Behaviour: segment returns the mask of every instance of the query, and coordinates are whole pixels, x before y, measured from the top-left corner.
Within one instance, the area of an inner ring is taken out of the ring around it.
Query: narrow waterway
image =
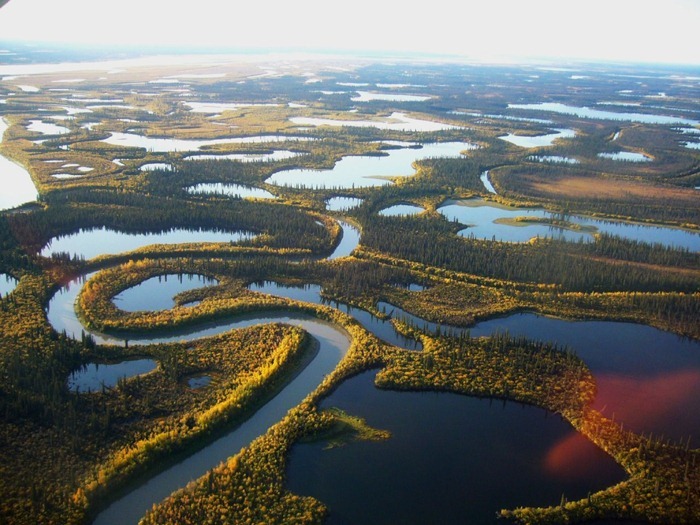
[[[247,420],[227,434],[191,455],[186,459],[154,476],[102,511],[95,520],[95,525],[119,525],[136,524],[152,506],[189,482],[203,475],[208,471],[237,453],[245,446],[283,418],[287,411],[297,405],[318,386],[326,375],[332,372],[349,348],[349,339],[346,333],[337,327],[309,317],[291,313],[275,317],[247,319],[241,326],[273,322],[279,322],[299,326],[307,331],[319,344],[319,351],[316,357],[290,382],[278,394],[259,409]]]
[[[193,327],[185,331],[152,337],[145,336],[129,337],[129,344],[148,343],[194,339],[242,327],[271,322],[282,322],[303,327],[318,341],[320,350],[311,363],[291,382],[247,421],[221,438],[150,479],[105,509],[96,519],[97,524],[134,524],[155,504],[237,452],[279,420],[320,383],[323,377],[334,369],[347,350],[349,343],[348,335],[340,328],[294,312],[281,312],[267,315],[252,315]],[[472,329],[472,335],[486,335],[506,329],[521,334],[523,323],[531,328],[526,335],[567,344],[572,339],[565,336],[574,326],[576,334],[590,326],[596,337],[581,343],[582,355],[594,372],[610,376],[615,387],[615,377],[647,378],[650,367],[662,374],[668,373],[669,382],[682,371],[685,389],[675,397],[681,406],[687,405],[688,392],[695,392],[697,377],[686,378],[688,349],[671,351],[671,366],[658,368],[659,353],[634,343],[637,352],[619,348],[619,341],[610,335],[622,331],[635,342],[638,338],[634,334],[643,332],[641,338],[649,338],[648,331],[663,333],[643,326],[614,323],[595,325],[543,318],[529,314],[517,315],[481,323]],[[57,293],[51,301],[48,310],[48,318],[55,329],[79,337],[83,328],[75,315],[74,302],[81,287],[81,281],[77,280]],[[407,339],[400,340],[389,322],[381,320],[366,312],[341,304],[332,304],[360,321],[365,328],[392,344],[415,349]],[[270,281],[251,285],[251,290],[318,304],[323,304],[318,284],[292,288]],[[330,258],[348,256],[359,242],[359,232],[347,223],[341,223],[344,232],[343,239]],[[380,303],[379,308],[432,330],[438,327],[388,304]],[[555,446],[560,443],[567,445],[577,434],[559,434],[548,450],[559,451]],[[97,342],[125,343],[123,339],[96,334]],[[491,417],[488,411],[478,416],[484,425]],[[608,389],[614,395],[629,397],[629,389],[616,392]],[[697,359],[691,358],[691,377],[697,370]],[[517,456],[519,449],[516,440],[509,444]],[[608,468],[609,481],[620,475]],[[350,454],[347,465],[356,463],[358,459]],[[601,384],[604,393],[607,388],[604,377]],[[660,385],[652,376],[650,384]],[[540,319],[544,319],[545,326],[539,327]],[[402,411],[410,410],[402,403]],[[664,340],[661,344],[667,347],[668,341]],[[403,461],[399,453],[397,461]]]

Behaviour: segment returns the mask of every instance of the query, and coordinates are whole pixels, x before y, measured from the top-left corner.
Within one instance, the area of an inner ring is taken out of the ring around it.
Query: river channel
[[[542,410],[510,403],[494,411],[489,402],[451,394],[378,392],[372,385],[371,372],[345,382],[325,403],[343,405],[349,399],[356,399],[344,408],[365,417],[376,426],[389,428],[395,436],[382,444],[370,443],[347,446],[344,459],[332,460],[318,445],[295,447],[289,467],[290,484],[297,493],[317,495],[331,507],[331,523],[386,523],[404,520],[405,509],[414,508],[415,517],[425,516],[437,495],[450,496],[451,502],[438,499],[436,504],[445,506],[446,514],[438,519],[461,519],[473,515],[493,517],[498,508],[527,504],[557,504],[562,491],[572,499],[621,480],[624,475],[611,459],[578,435],[564,422]],[[667,412],[684,412],[690,423],[679,426],[696,437],[699,412],[692,407],[700,389],[700,345],[651,328],[627,323],[575,322],[545,318],[534,314],[517,314],[480,323],[471,329],[472,336],[487,335],[502,330],[572,346],[589,365],[606,396],[624,397],[639,387],[650,400],[669,397],[674,404],[640,402],[629,408],[629,417],[642,406],[648,419],[658,418]],[[165,336],[129,338],[130,344],[188,340],[260,323],[283,322],[303,327],[320,343],[320,351],[310,365],[253,416],[230,433],[155,476],[106,508],[94,522],[101,525],[136,523],[151,506],[231,456],[269,428],[319,384],[324,375],[333,370],[348,349],[348,335],[338,327],[289,311],[265,315],[252,315],[199,326]],[[77,337],[84,328],[76,318],[73,305],[82,283],[78,279],[52,297],[47,314],[52,327]],[[420,346],[396,333],[389,322],[343,304],[331,304],[359,320],[364,327],[389,343],[415,350]],[[321,304],[319,286],[291,287],[270,281],[251,285],[251,290]],[[499,497],[489,500],[483,510],[475,499],[433,490],[436,477],[451,481],[451,486],[475,487],[486,487]],[[343,488],[365,482],[377,473],[364,469],[377,456],[388,471],[344,501]],[[345,243],[341,243],[330,258],[348,255],[359,242],[359,233],[343,223]],[[388,304],[380,303],[379,308],[425,325],[428,331],[437,327]],[[483,461],[457,468],[455,458],[483,454],[488,448],[494,451]],[[425,476],[410,466],[429,464],[434,459],[435,469]],[[96,341],[124,344],[122,339],[96,334]],[[624,421],[622,406],[601,407],[609,417],[613,410]],[[516,464],[522,474],[511,480],[503,473]],[[364,496],[374,500],[360,515],[355,515]],[[329,488],[330,473],[340,481]],[[530,458],[530,467],[520,466],[524,458]],[[452,411],[463,415],[457,418],[446,417]],[[611,336],[622,332],[622,339]]]

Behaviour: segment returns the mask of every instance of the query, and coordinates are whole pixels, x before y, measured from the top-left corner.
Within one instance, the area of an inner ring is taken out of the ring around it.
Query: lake
[[[453,333],[457,335],[467,331],[474,337],[490,336],[499,332],[507,332],[513,336],[551,342],[570,348],[585,362],[595,377],[598,392],[593,406],[610,418],[614,413],[616,421],[622,421],[627,429],[684,440],[691,436],[694,443],[700,442],[700,405],[694,402],[700,395],[700,343],[649,326],[631,323],[606,321],[575,321],[551,318],[533,313],[517,313],[480,322],[469,328],[449,327],[427,322],[391,304],[381,302],[376,306],[395,318],[402,319],[430,332]]]
[[[539,103],[537,104],[509,104],[508,108],[527,110],[540,111],[544,111],[576,116],[582,118],[601,120],[626,121],[650,124],[673,125],[681,125],[696,126],[700,125],[700,121],[672,116],[648,114],[632,112],[615,112],[583,107],[570,106],[562,103]]]
[[[28,171],[22,166],[0,154],[0,184],[4,189],[0,194],[0,210],[13,208],[29,202],[34,202],[37,198],[38,192],[34,184]],[[2,141],[5,133],[9,126],[4,118],[0,118],[0,141]]]
[[[578,164],[580,160],[573,158],[561,156],[530,156],[526,159],[533,161],[547,163],[574,164]]]
[[[378,129],[411,132],[429,132],[460,128],[458,126],[449,124],[410,117],[404,113],[400,112],[393,112],[392,114],[379,120],[347,120],[312,117],[293,117],[289,120],[296,124],[304,126],[333,126],[356,127],[373,127]]]
[[[512,208],[478,199],[448,200],[436,210],[451,221],[455,220],[468,227],[458,233],[465,237],[473,236],[481,239],[514,242],[526,242],[535,236],[563,239],[570,241],[592,240],[592,233],[578,230],[567,230],[546,224],[521,223],[516,225],[495,221],[512,220],[518,217],[525,217],[545,219],[560,217],[558,215],[540,208]],[[641,242],[658,243],[667,246],[686,248],[692,251],[700,251],[700,234],[693,232],[679,229],[626,222],[601,220],[575,215],[567,215],[566,220],[583,227],[591,227],[602,233],[606,233]]]
[[[461,152],[477,147],[472,144],[461,142],[449,142],[447,143],[428,143],[419,148],[402,148],[385,150],[386,155],[380,156],[346,156],[336,163],[332,169],[298,169],[278,171],[265,181],[270,184],[286,187],[298,187],[310,189],[346,189],[382,186],[391,184],[390,177],[405,177],[415,175],[413,164],[417,160],[436,157],[459,157]]]
[[[527,505],[558,505],[563,493],[571,500],[624,480],[624,472],[610,457],[573,430],[567,422],[538,408],[444,393],[382,391],[373,386],[374,372],[366,372],[345,382],[322,403],[322,407],[336,407],[366,419],[371,426],[391,432],[391,438],[383,441],[352,442],[342,447],[325,449],[325,443],[297,444],[292,448],[287,471],[287,488],[297,494],[316,497],[330,508],[329,525],[457,523],[497,524],[495,513],[501,509]]]
[[[429,100],[433,97],[431,96],[413,95],[390,93],[382,93],[363,91],[357,91],[358,95],[350,99],[353,101],[361,102],[380,101],[409,102],[421,102]]]
[[[40,253],[43,257],[49,257],[54,253],[68,253],[72,256],[88,259],[104,254],[115,254],[131,251],[146,246],[156,244],[207,243],[230,243],[253,238],[255,234],[248,232],[225,232],[219,231],[175,228],[165,232],[149,233],[129,233],[102,227],[103,228],[82,229],[77,233],[56,237],[50,240]]]
[[[290,141],[294,142],[316,140],[308,137],[275,135],[270,135],[216,139],[203,140],[189,139],[181,139],[158,137],[149,137],[131,133],[114,132],[107,138],[101,141],[115,146],[145,148],[147,151],[162,152],[196,151],[206,146],[211,146],[225,144],[269,143]]]
[[[520,147],[527,148],[544,147],[553,145],[554,141],[558,139],[569,138],[573,138],[576,134],[574,130],[566,129],[556,129],[555,133],[533,136],[528,136],[513,134],[512,133],[507,135],[498,137],[499,138]]]
[[[185,157],[184,160],[190,160],[194,161],[199,160],[232,160],[242,162],[273,162],[293,158],[304,153],[295,152],[288,150],[275,150],[268,153],[250,153],[220,154],[222,155],[213,154],[193,155]]]
[[[30,120],[26,130],[30,131],[48,135],[56,135],[68,133],[71,131],[68,128],[51,123],[47,123],[40,120]]]
[[[173,169],[173,165],[168,163],[148,163],[140,166],[140,171],[153,171],[157,170],[172,171]]]

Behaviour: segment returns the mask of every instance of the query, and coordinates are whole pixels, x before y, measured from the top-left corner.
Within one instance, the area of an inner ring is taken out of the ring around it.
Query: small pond
[[[10,293],[14,290],[18,283],[17,279],[9,275],[4,273],[0,273],[0,297],[3,297]]]
[[[426,211],[425,208],[419,206],[407,204],[397,204],[379,211],[378,214],[382,216],[392,217],[396,217],[417,215]]]
[[[570,129],[556,129],[554,133],[542,135],[530,136],[511,134],[498,137],[501,139],[520,147],[527,148],[544,147],[553,145],[554,141],[558,139],[571,138],[575,137],[575,131]]]
[[[173,165],[169,163],[148,163],[140,166],[140,171],[153,171],[157,170],[172,171],[173,169]]]
[[[394,285],[398,288],[406,289],[406,290],[414,292],[419,292],[427,290],[427,287],[423,285],[415,283],[411,283],[407,285],[400,284]]]
[[[389,178],[411,176],[415,174],[413,163],[418,160],[435,157],[459,157],[462,151],[476,148],[473,144],[461,142],[451,142],[447,143],[428,143],[419,148],[402,148],[386,150],[384,156],[347,156],[338,161],[332,169],[298,169],[278,171],[266,180],[267,183],[279,186],[298,187],[310,189],[347,189],[380,186],[391,184]]]
[[[190,290],[218,284],[218,280],[198,274],[167,274],[150,278],[120,293],[113,298],[115,305],[122,310],[130,312],[163,310],[173,308],[176,304],[174,298],[177,294]]]
[[[85,176],[80,174],[60,173],[56,173],[51,175],[51,177],[52,177],[59,180],[64,180],[75,179],[84,177]]]
[[[208,375],[199,375],[197,376],[191,377],[187,379],[187,384],[189,388],[193,389],[197,389],[209,386],[212,380],[212,377]]]
[[[334,197],[326,200],[326,209],[330,211],[344,212],[358,207],[364,202],[364,199],[359,198],[347,197]]]
[[[273,199],[277,197],[269,192],[260,188],[237,184],[219,183],[202,183],[186,188],[187,192],[193,194],[207,194],[222,195],[240,198]]]
[[[249,232],[225,232],[210,230],[200,230],[176,228],[166,232],[154,233],[128,233],[103,227],[99,228],[81,230],[77,233],[58,237],[51,240],[41,251],[41,256],[48,257],[53,253],[66,253],[87,259],[103,254],[116,254],[131,251],[146,246],[156,244],[206,243],[237,242],[246,239],[250,239],[255,235]]]
[[[578,159],[568,157],[551,155],[552,156],[528,156],[527,160],[546,163],[565,164],[576,164],[580,163]]]
[[[558,505],[563,494],[571,501],[623,480],[624,472],[610,457],[573,430],[567,422],[538,408],[444,393],[383,391],[373,387],[374,372],[367,372],[346,381],[322,403],[323,407],[336,407],[366,419],[371,426],[391,432],[391,438],[383,441],[354,442],[327,450],[325,442],[295,445],[290,455],[287,488],[297,494],[316,497],[330,508],[328,524],[403,524],[448,523],[497,524],[496,513],[501,509],[529,505]]]
[[[597,156],[600,158],[617,161],[630,162],[649,162],[653,160],[652,158],[647,155],[641,153],[633,152],[622,152],[608,153],[599,153]]]
[[[156,361],[149,359],[138,359],[136,360],[129,360],[114,364],[99,364],[95,363],[89,364],[79,370],[72,373],[69,377],[68,382],[68,386],[71,391],[76,391],[85,392],[89,391],[94,392],[101,391],[102,387],[110,388],[115,387],[121,379],[129,378],[147,373],[155,369],[157,365]]]
[[[184,160],[190,160],[194,161],[199,160],[231,160],[248,163],[249,162],[271,162],[293,158],[303,154],[303,153],[286,150],[276,150],[266,153],[246,153],[224,154],[219,155],[215,154],[193,155],[185,157]]]

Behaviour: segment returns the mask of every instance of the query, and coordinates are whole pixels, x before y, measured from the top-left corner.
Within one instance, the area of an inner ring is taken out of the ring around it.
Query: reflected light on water
[[[571,433],[554,444],[547,453],[544,460],[544,470],[550,475],[558,479],[569,481],[574,481],[580,479],[592,479],[608,475],[612,469],[609,461],[604,461],[605,453],[585,437],[572,429]]]
[[[652,432],[656,435],[664,435],[673,439],[686,439],[690,435],[696,444],[700,442],[700,422],[688,422],[684,427],[683,413],[687,410],[689,401],[693,399],[700,399],[700,370],[682,370],[647,378],[635,378],[612,374],[602,374],[596,377],[598,392],[594,406],[606,416],[622,423],[626,429],[636,432]]]
[[[690,435],[692,443],[700,439],[700,425],[682,426],[683,419],[679,417],[686,408],[689,400],[700,399],[700,372],[695,370],[680,371],[649,378],[633,378],[621,375],[609,374],[597,377],[598,393],[594,407],[610,418],[622,423],[624,428],[639,433],[653,432],[654,436],[668,435],[670,428],[679,433],[671,438],[684,440]],[[587,477],[594,477],[605,474],[610,465],[600,459],[604,452],[579,433],[573,431],[552,446],[545,456],[544,467],[546,472],[560,479],[570,481]]]

